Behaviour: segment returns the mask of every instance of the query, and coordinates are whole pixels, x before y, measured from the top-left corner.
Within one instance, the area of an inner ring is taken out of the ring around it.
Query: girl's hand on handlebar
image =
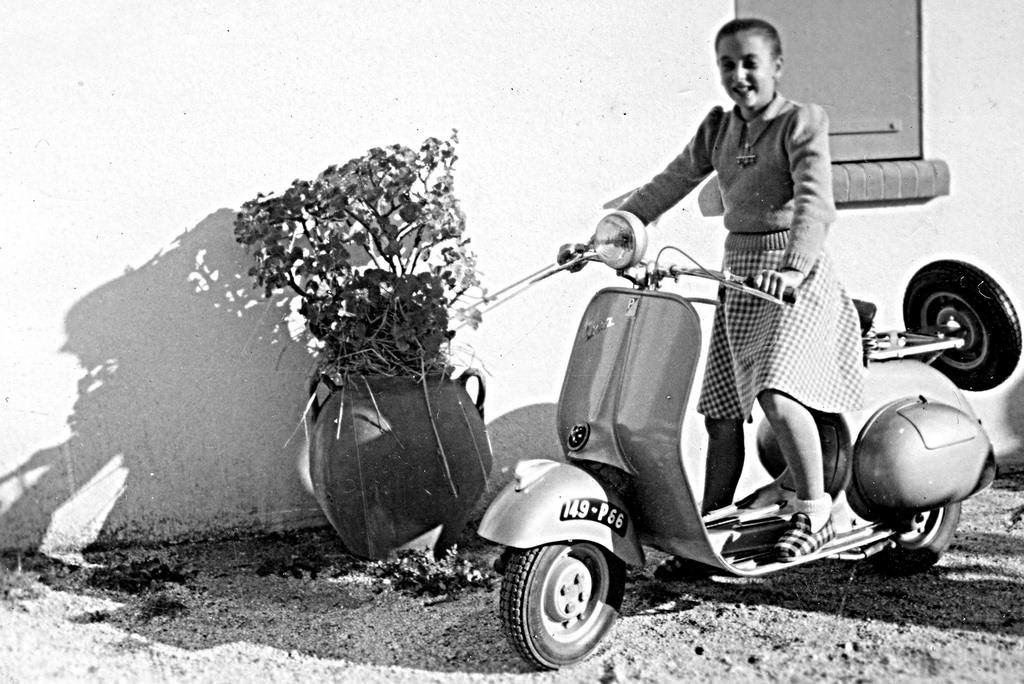
[[[785,269],[780,271],[770,270],[763,270],[760,274],[752,276],[752,286],[764,292],[777,298],[782,299],[785,293],[790,290],[794,290],[805,280],[805,275],[800,271],[793,269]]]

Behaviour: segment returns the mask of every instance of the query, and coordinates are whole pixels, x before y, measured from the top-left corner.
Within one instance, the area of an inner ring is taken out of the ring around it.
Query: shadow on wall
[[[229,529],[290,527],[324,520],[303,476],[306,442],[301,421],[312,362],[302,343],[291,341],[285,321],[289,301],[281,295],[269,300],[251,287],[249,256],[233,239],[234,212],[222,208],[179,237],[169,249],[84,297],[67,313],[65,351],[74,354],[86,370],[69,423],[71,437],[63,444],[41,451],[0,482],[21,478],[25,493],[0,515],[0,546],[58,551],[76,549],[98,538],[105,541],[194,537]]]
[[[493,452],[491,468],[484,493],[470,515],[470,520],[476,521],[482,516],[487,506],[504,486],[511,481],[516,463],[522,460],[541,458],[566,462],[556,432],[556,403],[544,403],[530,405],[513,410],[488,422],[487,429]]]
[[[997,461],[1000,471],[1008,472],[1013,471],[1024,471],[1024,444],[1018,436],[1024,432],[1024,381],[1017,380],[1003,401],[1004,411],[1003,419],[1004,423],[1003,429],[1009,437],[1006,444],[1001,450],[997,450]]]

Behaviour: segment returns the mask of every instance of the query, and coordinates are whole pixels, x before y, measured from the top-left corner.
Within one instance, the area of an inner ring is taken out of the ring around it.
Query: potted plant
[[[317,500],[351,552],[378,559],[426,534],[436,532],[435,550],[440,552],[459,532],[482,489],[490,466],[490,453],[482,417],[483,379],[472,369],[453,380],[452,338],[456,327],[480,322],[471,300],[483,295],[465,231],[465,217],[453,192],[456,134],[447,140],[428,138],[418,150],[400,145],[374,149],[341,165],[330,166],[312,181],[297,180],[280,195],[260,195],[243,205],[235,222],[235,238],[249,249],[256,263],[248,273],[267,296],[282,289],[294,294],[316,362],[307,417],[310,424],[310,472]],[[477,377],[477,397],[471,401],[465,386],[469,377]]]

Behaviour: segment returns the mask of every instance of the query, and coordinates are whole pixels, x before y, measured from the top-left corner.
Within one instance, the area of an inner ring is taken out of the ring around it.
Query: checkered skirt
[[[863,354],[857,315],[852,303],[836,277],[831,259],[824,253],[798,290],[795,304],[783,306],[733,290],[725,290],[715,313],[708,359],[697,411],[710,418],[747,419],[758,394],[767,388],[787,394],[811,409],[833,413],[859,408],[863,399]],[[784,252],[780,251],[726,251],[723,268],[744,277],[780,267]]]

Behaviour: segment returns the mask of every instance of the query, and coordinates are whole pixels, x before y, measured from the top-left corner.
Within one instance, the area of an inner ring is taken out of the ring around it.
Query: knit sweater
[[[737,108],[727,113],[720,107],[713,108],[700,125],[695,135],[682,152],[660,173],[632,194],[619,208],[636,215],[648,224],[677,203],[714,171],[718,173],[724,211],[724,225],[729,232],[725,246],[727,250],[758,250],[785,249],[782,267],[809,273],[820,255],[828,227],[835,219],[828,134],[828,117],[818,105],[794,103],[777,94],[765,110],[751,122],[744,122]],[[754,159],[740,159],[744,155],[756,155]],[[744,135],[748,147],[741,144]]]

